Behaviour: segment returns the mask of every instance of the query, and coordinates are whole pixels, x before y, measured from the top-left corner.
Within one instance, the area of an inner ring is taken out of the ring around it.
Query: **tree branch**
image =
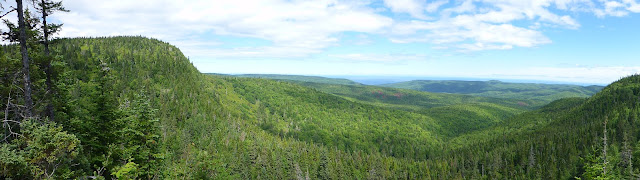
[[[16,9],[12,7],[11,8],[10,6],[11,10],[0,16],[0,20],[1,18],[5,18],[3,17],[14,11],[16,11]]]

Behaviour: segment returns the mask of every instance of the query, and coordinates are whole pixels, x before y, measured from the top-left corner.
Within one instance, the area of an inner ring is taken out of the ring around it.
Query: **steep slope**
[[[379,139],[381,142],[365,141],[368,145],[351,148],[340,148],[330,143],[316,143],[314,137],[304,138],[300,141],[286,136],[282,136],[260,125],[264,120],[274,120],[281,115],[294,116],[295,108],[302,107],[281,106],[290,109],[274,109],[275,114],[256,103],[257,99],[247,99],[245,86],[268,85],[257,87],[271,88],[278,94],[295,93],[288,98],[308,97],[308,101],[331,100],[317,107],[327,108],[334,102],[358,114],[352,115],[343,115],[342,109],[334,108],[327,113],[320,109],[310,112],[349,118],[361,116],[358,120],[341,119],[347,122],[366,121],[366,112],[378,109],[342,100],[306,88],[294,87],[268,80],[244,81],[231,78],[211,77],[199,73],[176,47],[160,41],[138,37],[114,37],[112,38],[82,38],[57,40],[51,48],[61,56],[69,70],[67,78],[72,81],[91,81],[87,70],[102,66],[102,70],[109,69],[113,75],[113,91],[115,96],[123,96],[145,90],[153,107],[157,109],[160,126],[161,162],[151,173],[156,177],[171,179],[184,178],[191,179],[214,178],[265,179],[306,177],[326,179],[379,178],[399,179],[414,178],[425,179],[426,172],[424,164],[411,159],[397,158],[387,156],[393,148],[398,148],[394,153],[407,149],[403,146],[413,146],[420,152],[428,152],[424,146],[414,146],[415,140],[431,141],[428,132],[418,130],[423,127],[436,128],[428,126],[429,118],[419,118],[412,122],[423,123],[423,126],[398,120],[420,115],[411,113],[382,110],[378,115],[395,117],[396,121],[389,121],[385,118],[380,118],[380,123],[390,125],[377,129],[364,129],[351,131],[323,129],[331,133],[346,132],[345,134],[329,134],[333,137],[356,135],[368,140]],[[393,137],[385,136],[377,137],[371,136],[398,127],[411,129],[397,129],[400,136]],[[398,141],[396,147],[390,148],[380,148],[386,142],[390,142],[386,138]],[[258,98],[266,104],[279,102],[280,97],[273,100]],[[71,109],[69,117],[81,112],[82,108]],[[274,127],[279,128],[285,123],[274,123]],[[96,169],[86,169],[85,173],[90,174]],[[279,92],[281,86],[290,91]],[[304,99],[292,99],[296,102],[304,102]],[[62,123],[66,128],[74,125]],[[412,156],[425,156],[415,152]],[[351,142],[352,137],[342,137]],[[71,96],[71,101],[75,101],[76,97]],[[282,121],[289,120],[283,116]]]
[[[69,101],[83,104],[83,88],[94,88],[91,69],[110,70],[113,75],[113,94],[123,108],[129,103],[125,97],[144,91],[152,106],[158,110],[160,154],[156,156],[160,164],[149,172],[162,179],[285,179],[305,178],[324,179],[474,179],[486,178],[505,179],[565,179],[589,174],[603,158],[590,161],[601,153],[604,127],[607,127],[607,163],[602,166],[610,167],[607,175],[616,178],[629,178],[638,174],[640,151],[638,117],[640,110],[640,76],[629,77],[612,84],[589,99],[566,99],[557,101],[538,110],[513,117],[479,131],[470,132],[450,141],[443,141],[434,136],[443,128],[433,119],[420,112],[384,108],[358,100],[349,100],[298,85],[270,80],[212,76],[200,74],[176,47],[157,40],[138,37],[64,39],[56,41],[51,49],[63,59],[68,71],[64,76],[69,86]],[[76,106],[66,110],[69,121],[63,124],[67,130],[86,119],[73,118],[94,107]],[[489,117],[497,115],[492,112],[481,113],[473,108],[501,110],[485,102],[478,102],[481,106],[454,105],[469,112]],[[82,175],[92,175],[96,167],[87,167]],[[432,106],[433,109],[447,106]]]
[[[447,155],[430,160],[430,167],[438,167],[439,174],[436,178],[478,178],[482,177],[499,179],[507,177],[517,179],[566,179],[576,177],[590,179],[598,176],[619,179],[637,178],[640,162],[636,158],[640,153],[639,128],[640,101],[640,76],[636,75],[618,80],[587,100],[573,99],[559,100],[537,111],[523,114],[506,121],[505,125],[487,129],[485,132],[479,132],[469,135],[463,142],[482,140],[475,144],[467,144],[461,148],[455,149]],[[608,171],[603,171],[605,166]],[[437,164],[448,164],[443,166]]]
[[[552,84],[515,83],[508,83],[494,80],[490,81],[480,81],[426,80],[417,80],[411,81],[380,85],[382,86],[417,90],[431,92],[453,93],[487,97],[505,98],[514,99],[522,99],[539,100],[548,103],[554,100],[569,97],[589,97],[602,89],[602,86],[582,86],[574,85]]]
[[[402,157],[416,159],[424,159],[435,152],[434,148],[440,144],[440,140],[435,137],[441,132],[439,127],[434,120],[427,116],[415,113],[367,105],[348,101],[341,98],[312,89],[293,84],[261,79],[242,78],[228,79],[234,86],[234,90],[248,101],[253,102],[257,108],[256,118],[258,119],[260,127],[270,133],[284,137],[290,137],[309,142],[319,143],[329,146],[350,151],[361,150],[367,152],[376,151],[396,157]]]

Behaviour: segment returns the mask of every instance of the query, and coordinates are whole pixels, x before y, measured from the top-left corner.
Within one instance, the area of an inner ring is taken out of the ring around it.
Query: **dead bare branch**
[[[0,16],[0,19],[12,12],[17,10],[15,8],[11,6],[10,8],[12,9],[8,11],[4,14]]]

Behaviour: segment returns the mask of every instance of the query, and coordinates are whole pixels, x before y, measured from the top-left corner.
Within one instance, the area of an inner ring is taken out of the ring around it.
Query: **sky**
[[[233,74],[258,73],[339,76],[407,76],[534,80],[568,82],[587,84],[607,84],[626,76],[640,72],[640,3],[636,0],[398,0],[360,0],[356,1],[324,0],[116,0],[103,1],[82,0],[64,0],[63,4],[71,12],[54,14],[49,21],[65,23],[58,37],[79,37],[139,35],[163,40],[179,47],[201,72]]]

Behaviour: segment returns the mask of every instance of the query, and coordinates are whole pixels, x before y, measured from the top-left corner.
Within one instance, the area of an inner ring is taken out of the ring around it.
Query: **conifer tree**
[[[62,5],[62,1],[42,0],[32,0],[33,3],[36,10],[41,13],[42,23],[42,30],[44,50],[43,52],[45,56],[44,69],[46,76],[45,85],[46,83],[46,92],[48,104],[46,106],[45,114],[51,120],[55,119],[52,99],[52,95],[54,92],[52,76],[53,72],[51,63],[52,59],[50,55],[49,44],[49,39],[50,35],[57,33],[62,25],[63,24],[47,24],[47,17],[53,13],[57,11],[64,12],[69,12]]]
[[[32,110],[33,106],[31,85],[31,81],[29,69],[29,55],[27,50],[26,31],[26,25],[24,15],[23,4],[22,0],[16,0],[17,6],[17,10],[16,8],[18,18],[19,30],[19,36],[20,50],[22,58],[22,62],[23,68],[22,66],[24,85],[24,92],[25,114],[25,118],[31,118],[33,113]]]

